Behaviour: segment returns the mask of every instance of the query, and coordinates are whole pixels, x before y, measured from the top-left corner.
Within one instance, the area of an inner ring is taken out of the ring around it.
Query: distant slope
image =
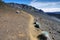
[[[51,15],[49,16],[54,16],[60,19],[60,12],[48,12],[45,14]]]

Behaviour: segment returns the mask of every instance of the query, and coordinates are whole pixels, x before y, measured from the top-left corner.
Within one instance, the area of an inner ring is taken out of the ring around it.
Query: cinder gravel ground
[[[5,10],[1,10],[0,15],[0,40],[30,40],[28,33],[29,34],[28,32],[29,22],[31,20],[31,16],[30,18],[29,14],[21,12],[22,13],[16,14],[16,11],[14,10],[15,11],[11,10],[13,11],[9,10],[7,11]]]
[[[49,16],[46,15],[42,13],[39,14],[39,13],[28,11],[30,10],[25,11],[19,10],[21,12],[17,14],[16,11],[17,10],[10,7],[4,6],[7,8],[1,8],[0,11],[0,40],[38,40],[37,36],[39,36],[42,31],[46,31],[49,32],[51,39],[52,40],[60,40],[60,22],[57,21],[53,19]],[[36,19],[40,26],[40,28],[38,28],[34,27],[34,24],[33,24],[35,21]]]

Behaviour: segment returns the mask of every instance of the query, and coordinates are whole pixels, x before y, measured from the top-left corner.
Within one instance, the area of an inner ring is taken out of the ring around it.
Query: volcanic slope
[[[7,6],[0,8],[0,40],[39,40],[37,39],[37,36],[39,36],[42,31],[41,30],[49,32],[51,37],[53,40],[60,40],[60,22],[56,20],[49,16],[43,13],[34,11],[36,9],[32,10],[33,8],[31,8],[29,9],[29,7],[27,8],[25,5],[24,7],[22,6],[23,8],[22,9],[13,8],[16,7],[14,6],[14,7],[7,7]],[[37,22],[39,24],[39,28],[35,27],[34,23]],[[20,11],[17,13],[17,10]],[[19,8],[22,8],[18,6]],[[29,9],[29,10],[28,10]],[[39,39],[40,40],[40,39]]]
[[[33,31],[36,31],[34,28],[33,23],[34,19],[33,16],[28,13],[21,10],[18,11],[20,11],[17,15],[16,10],[17,9],[9,8],[11,7],[8,7],[4,8],[0,8],[0,40],[35,40],[33,39],[38,40],[36,39],[32,36]],[[31,28],[32,28],[32,29],[31,30]],[[36,33],[37,33],[38,32],[36,32]]]

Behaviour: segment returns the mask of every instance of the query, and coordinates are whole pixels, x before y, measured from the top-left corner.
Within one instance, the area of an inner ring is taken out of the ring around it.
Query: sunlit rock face
[[[38,40],[53,40],[49,37],[51,37],[49,33],[47,31],[43,31],[37,36]]]

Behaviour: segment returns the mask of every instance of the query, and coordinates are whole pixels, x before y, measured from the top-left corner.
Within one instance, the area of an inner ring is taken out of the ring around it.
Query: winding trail
[[[29,13],[28,13],[24,11],[20,10],[20,13],[16,14],[16,10],[9,9],[8,12],[6,8],[6,10],[2,10],[0,13],[0,40],[38,40],[37,36],[42,32],[40,29],[35,28],[33,22],[34,24],[34,18],[35,20],[34,16]]]
[[[28,31],[30,38],[30,40],[37,40],[36,36],[34,35],[36,35],[35,32],[36,34],[35,29],[33,22],[34,24],[34,17],[31,15],[27,13],[30,17],[29,26],[28,28],[29,32]],[[25,13],[27,12],[22,12]]]

